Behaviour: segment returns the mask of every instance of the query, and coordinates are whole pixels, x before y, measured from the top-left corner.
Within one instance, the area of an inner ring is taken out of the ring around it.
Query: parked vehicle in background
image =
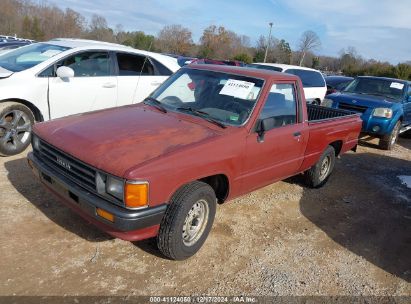
[[[327,95],[338,92],[342,90],[354,79],[353,77],[341,76],[326,76],[324,78],[327,86],[327,90],[326,95]]]
[[[190,64],[212,64],[221,65],[240,66],[245,66],[246,64],[240,61],[234,60],[217,60],[201,58],[186,57],[180,56],[177,60],[179,64],[181,67]]]
[[[244,63],[244,62],[236,60],[224,60],[222,61],[225,65],[236,66],[243,67],[247,65],[247,64]]]
[[[141,102],[145,98],[165,80],[179,68],[176,59],[159,54],[143,51],[120,45],[95,41],[76,39],[55,39],[47,42],[32,44],[0,55],[0,155],[13,155],[22,151],[29,145],[31,128],[34,121],[43,121],[73,114]]]
[[[31,42],[23,41],[18,41],[14,42],[0,42],[0,55],[11,50],[16,49],[23,46],[30,44],[31,44]]]
[[[298,76],[301,80],[303,84],[304,92],[307,102],[313,104],[320,105],[325,96],[327,89],[325,81],[323,76],[321,72],[314,69],[291,65],[271,63],[254,63],[247,66],[260,69],[264,69],[291,74]]]
[[[166,81],[142,104],[78,115],[34,125],[33,152],[29,154],[29,164],[42,183],[82,216],[113,236],[126,240],[135,241],[157,236],[157,245],[163,254],[172,259],[182,260],[194,255],[204,243],[213,224],[217,202],[221,203],[285,178],[304,172],[307,184],[311,187],[319,187],[325,184],[333,169],[336,157],[356,147],[361,126],[360,116],[347,111],[306,104],[300,79],[293,75],[236,67],[198,64],[182,68]]]
[[[335,93],[327,96],[323,103],[324,106],[348,110],[360,113],[363,121],[362,134],[380,138],[379,143],[380,148],[387,150],[391,150],[397,140],[399,134],[407,131],[411,129],[411,83],[407,81],[396,79],[379,77],[361,76],[352,81],[341,93]]]

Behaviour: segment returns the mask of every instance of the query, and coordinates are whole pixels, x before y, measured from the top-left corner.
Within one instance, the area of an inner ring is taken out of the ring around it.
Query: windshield
[[[50,44],[42,43],[35,43],[0,55],[0,67],[4,67],[3,68],[13,72],[17,72],[25,70],[30,68],[60,53],[68,49],[68,47],[64,47]]]
[[[405,84],[394,80],[383,79],[373,78],[357,78],[348,85],[343,92],[381,96],[399,101],[403,98]]]
[[[219,122],[225,125],[239,126],[245,123],[249,117],[255,105],[264,82],[263,80],[249,77],[205,70],[199,70],[183,68],[172,76],[150,96],[159,101],[166,109],[181,112],[190,115],[202,116]]]

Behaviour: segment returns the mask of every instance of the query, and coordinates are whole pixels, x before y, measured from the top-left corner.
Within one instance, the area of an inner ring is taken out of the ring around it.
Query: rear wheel
[[[0,155],[5,156],[15,155],[25,150],[30,143],[32,126],[34,123],[34,116],[29,108],[21,104],[13,102],[5,102],[0,104]]]
[[[195,181],[179,189],[172,199],[160,226],[159,234],[157,237],[157,244],[160,251],[166,256],[171,259],[178,260],[183,260],[188,258],[195,254],[201,247],[205,241],[211,229],[214,220],[216,209],[216,197],[214,191],[208,184],[199,181]]]
[[[335,151],[332,146],[328,146],[321,156],[319,160],[315,165],[305,172],[305,179],[306,183],[309,187],[316,188],[323,186],[327,181],[333,170],[335,163]]]
[[[399,121],[397,121],[391,133],[382,137],[379,141],[379,147],[384,150],[391,150],[395,144],[398,138],[399,133],[401,126],[401,122]]]

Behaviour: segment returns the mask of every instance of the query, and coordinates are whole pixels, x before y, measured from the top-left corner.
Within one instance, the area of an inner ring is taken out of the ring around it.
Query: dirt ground
[[[183,262],[170,261],[160,255],[153,240],[132,243],[110,238],[83,220],[46,191],[34,177],[26,163],[25,154],[7,158],[0,158],[0,222],[1,228],[0,295],[284,295],[411,295],[411,189],[401,184],[398,175],[411,175],[411,138],[401,138],[392,152],[377,150],[374,141],[361,145],[356,153],[350,152],[337,161],[334,173],[325,187],[314,190],[305,188],[298,177],[274,184],[218,207],[216,219],[210,236],[198,254]]]

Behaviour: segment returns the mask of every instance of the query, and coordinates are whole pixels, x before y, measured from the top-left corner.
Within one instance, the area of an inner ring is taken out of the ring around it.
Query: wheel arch
[[[211,186],[213,189],[216,195],[217,199],[219,203],[224,203],[228,196],[229,192],[229,181],[228,177],[224,174],[217,174],[209,176],[199,179],[199,180],[204,182]]]
[[[44,121],[44,118],[40,110],[32,103],[26,100],[17,98],[8,98],[10,99],[5,99],[0,101],[0,103],[7,102],[14,102],[19,103],[26,106],[27,107],[31,110],[34,116],[35,120],[35,121],[40,122]]]
[[[332,146],[334,148],[335,152],[335,156],[338,156],[340,153],[343,145],[343,141],[342,140],[338,140],[336,141],[335,141],[329,144],[329,146]]]
[[[229,181],[228,177],[224,174],[212,174],[214,175],[210,175],[203,177],[198,178],[194,180],[188,181],[182,184],[172,193],[170,198],[169,200],[170,202],[172,198],[180,189],[189,184],[196,181],[200,181],[205,183],[209,185],[214,191],[219,204],[224,203],[227,198],[229,194]]]

